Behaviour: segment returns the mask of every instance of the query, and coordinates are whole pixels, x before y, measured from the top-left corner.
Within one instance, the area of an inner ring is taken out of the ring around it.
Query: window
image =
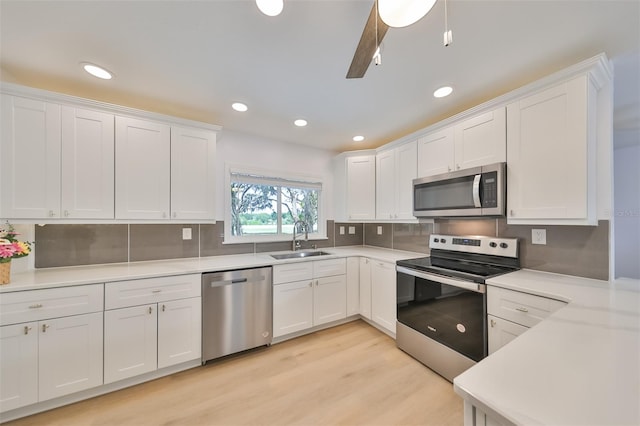
[[[275,176],[275,172],[269,173],[262,172],[257,173],[230,167],[227,175],[229,179],[227,199],[228,208],[225,223],[225,242],[251,242],[288,240],[292,238],[294,224],[299,220],[308,225],[309,238],[325,238],[325,233],[321,215],[322,183],[318,180],[306,178],[284,177]],[[298,223],[297,232],[303,232],[305,227]]]

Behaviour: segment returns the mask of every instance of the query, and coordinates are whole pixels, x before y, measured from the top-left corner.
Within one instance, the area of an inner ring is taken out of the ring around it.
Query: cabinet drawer
[[[289,282],[307,280],[311,280],[313,277],[313,262],[298,262],[294,263],[277,265],[273,265],[273,284],[279,284]]]
[[[104,298],[103,284],[77,286],[24,291],[0,294],[0,325],[19,323],[102,311]]]
[[[313,262],[313,277],[316,278],[338,275],[342,275],[346,274],[346,258],[340,258],[338,259],[331,259],[316,261]]]
[[[491,286],[487,287],[487,310],[489,314],[529,327],[533,326],[566,304],[565,302],[525,293]]]
[[[115,282],[107,284],[105,288],[105,310],[160,302],[171,300],[201,296],[201,274],[192,274],[188,275],[184,275]]]

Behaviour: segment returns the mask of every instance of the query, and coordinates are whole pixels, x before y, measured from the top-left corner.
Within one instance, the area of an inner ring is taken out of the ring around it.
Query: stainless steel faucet
[[[296,239],[297,235],[296,231],[297,227],[299,224],[303,226],[305,238],[305,241],[308,241],[308,225],[305,221],[299,220],[298,220],[294,223],[293,228],[292,252],[293,251],[295,251],[300,248],[300,241]]]

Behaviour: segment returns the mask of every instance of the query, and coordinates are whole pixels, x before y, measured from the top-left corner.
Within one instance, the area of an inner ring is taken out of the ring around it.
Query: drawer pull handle
[[[45,333],[46,331],[50,326],[46,324],[43,324],[42,327],[42,332]]]
[[[24,326],[24,334],[26,335],[30,334],[29,333],[32,329],[32,327],[28,326]]]
[[[519,307],[515,308],[515,309],[520,312],[527,313],[529,312],[527,308],[523,307]]]
[[[29,309],[33,309],[42,308],[43,306],[44,305],[39,303],[37,304],[31,305],[30,304]]]
[[[148,313],[151,314],[152,314],[152,307],[149,307],[148,309]]]
[[[151,292],[155,294],[161,293],[162,290],[158,289],[154,290]]]
[[[166,307],[163,303],[162,307],[162,311],[165,312],[166,308]]]

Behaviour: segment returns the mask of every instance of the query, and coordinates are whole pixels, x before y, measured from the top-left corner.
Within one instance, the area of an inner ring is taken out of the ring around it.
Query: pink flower
[[[0,258],[12,258],[16,252],[16,249],[13,244],[2,244],[4,245],[0,245]]]

